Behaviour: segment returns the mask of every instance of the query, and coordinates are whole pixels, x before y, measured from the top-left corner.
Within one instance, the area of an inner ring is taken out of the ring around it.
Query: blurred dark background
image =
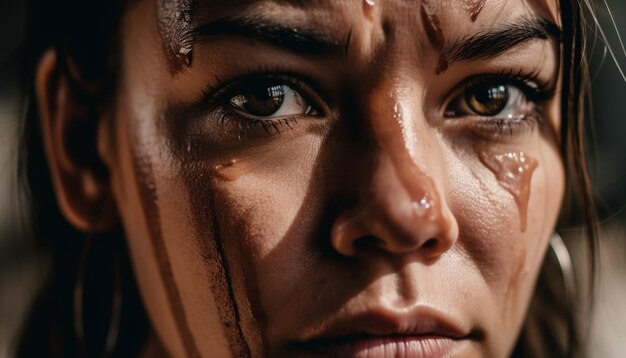
[[[626,327],[626,172],[626,81],[602,42],[596,44],[592,58],[593,112],[595,132],[594,150],[590,157],[593,163],[592,174],[600,203],[603,222],[601,244],[601,274],[598,284],[599,289],[594,320],[588,323],[592,326],[592,343],[590,356],[607,357],[622,357],[626,351],[626,341],[622,338]],[[23,95],[25,88],[18,78],[18,51],[23,34],[24,10],[25,0],[0,0],[0,358],[12,356],[12,343],[40,281],[47,274],[48,258],[45,252],[40,251],[28,232],[29,226],[23,194],[20,190],[16,171],[18,142],[20,134],[23,103],[27,100]],[[620,66],[626,71],[626,57],[608,12],[599,0],[598,18]],[[626,0],[607,0],[621,34],[626,38]],[[575,227],[566,237],[577,237]]]
[[[21,109],[23,98],[18,76],[18,62],[17,51],[23,35],[24,1],[14,0],[0,0],[0,358],[11,357],[12,342],[19,328],[25,313],[33,298],[39,283],[46,272],[46,255],[38,251],[34,242],[28,238],[28,225],[25,215],[21,214],[25,208],[18,187],[16,168]]]

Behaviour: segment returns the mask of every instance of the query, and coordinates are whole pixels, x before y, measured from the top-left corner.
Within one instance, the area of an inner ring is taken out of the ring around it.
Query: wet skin
[[[112,117],[115,123],[108,164],[120,219],[126,233],[142,295],[159,341],[173,356],[294,356],[318,353],[398,352],[404,344],[418,344],[422,356],[446,352],[463,356],[505,357],[511,350],[523,321],[536,276],[560,209],[565,177],[559,152],[559,97],[551,90],[558,87],[558,45],[546,23],[559,24],[556,4],[537,1],[448,1],[446,6],[399,0],[376,1],[373,5],[359,1],[201,1],[194,5],[193,20],[180,31],[192,30],[193,45],[170,43],[186,36],[164,36],[163,26],[180,26],[174,21],[164,21],[155,1],[141,0],[129,7],[122,20],[121,75]],[[523,40],[499,39],[515,46],[497,51],[467,51],[487,45],[460,46],[489,32],[505,33],[516,25]],[[434,326],[452,326],[447,334]],[[185,47],[181,56],[167,53]]]

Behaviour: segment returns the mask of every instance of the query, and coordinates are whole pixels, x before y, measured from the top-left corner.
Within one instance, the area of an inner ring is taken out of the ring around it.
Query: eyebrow
[[[560,42],[562,37],[562,33],[559,27],[555,24],[546,20],[533,18],[535,19],[525,19],[520,22],[511,24],[498,29],[480,32],[461,39],[451,44],[444,52],[445,57],[450,64],[456,62],[467,62],[492,59],[515,47],[532,40],[536,39],[540,39],[544,40],[553,39]]]
[[[284,48],[300,54],[318,56],[330,56],[347,55],[352,34],[350,30],[343,41],[339,41],[329,32],[308,27],[295,27],[290,25],[278,24],[259,17],[250,16],[223,18],[202,24],[192,29],[190,35],[194,40],[214,36],[234,35],[256,40]],[[525,18],[518,22],[506,25],[496,29],[479,32],[453,42],[444,51],[444,55],[449,64],[457,62],[467,62],[492,59],[517,46],[535,39],[540,39],[544,40],[553,39],[560,42],[562,35],[560,28],[552,22],[543,19],[533,18]]]
[[[346,55],[351,37],[351,30],[344,41],[338,41],[332,37],[330,33],[310,28],[271,23],[261,18],[249,17],[234,17],[220,19],[203,24],[192,30],[193,39],[222,35],[235,35],[245,37],[288,49],[294,52],[306,55],[329,56]]]

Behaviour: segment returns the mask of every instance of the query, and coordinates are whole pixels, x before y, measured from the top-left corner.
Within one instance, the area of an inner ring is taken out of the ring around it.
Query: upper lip
[[[303,348],[310,348],[328,345],[339,344],[353,340],[385,338],[431,338],[435,337],[456,340],[474,338],[475,333],[441,311],[425,306],[421,306],[414,309],[408,310],[372,309],[365,312],[334,320],[319,332],[299,341],[297,345]]]

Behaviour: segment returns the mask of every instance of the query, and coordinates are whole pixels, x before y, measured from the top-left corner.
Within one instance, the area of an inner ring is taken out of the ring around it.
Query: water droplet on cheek
[[[500,185],[512,194],[517,204],[520,217],[520,230],[525,233],[527,226],[527,214],[530,191],[531,180],[535,170],[538,166],[538,162],[523,152],[510,152],[502,154],[482,150],[478,150],[479,157],[482,163],[494,173]]]
[[[229,181],[233,181],[237,179],[241,176],[242,172],[241,165],[238,165],[238,161],[235,159],[231,159],[231,160],[218,164],[213,167],[213,172],[215,176],[223,180]]]

